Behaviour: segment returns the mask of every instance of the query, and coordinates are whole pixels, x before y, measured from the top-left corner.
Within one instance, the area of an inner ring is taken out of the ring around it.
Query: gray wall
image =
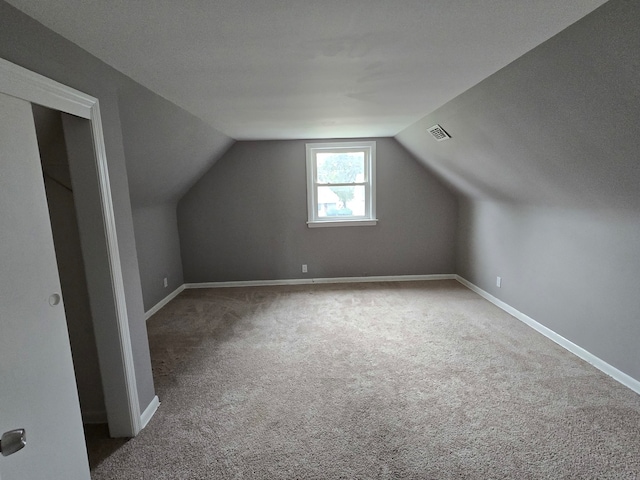
[[[172,204],[145,206],[134,208],[133,213],[136,241],[138,247],[138,257],[141,274],[142,287],[145,294],[144,301],[145,311],[149,310],[156,304],[184,283],[182,264],[180,254],[180,245],[177,228],[176,206],[173,202]],[[168,285],[164,287],[163,280],[166,276]]]
[[[118,103],[122,128],[123,143],[126,157],[136,242],[145,310],[147,311],[184,283],[177,228],[176,213],[177,202],[201,175],[211,167],[233,143],[232,139],[212,128],[192,115],[134,82],[125,82],[118,88]],[[169,287],[163,287],[163,277],[168,277]]]
[[[536,207],[481,201],[462,202],[458,274],[634,378],[640,379],[640,350],[637,345],[640,334],[640,282],[640,211],[601,210]],[[502,287],[498,289],[495,285],[497,275],[502,276]]]
[[[466,197],[461,205],[457,268],[460,275],[636,379],[640,379],[640,356],[637,341],[640,336],[638,281],[640,274],[640,136],[638,132],[640,118],[640,2],[613,0],[397,136],[398,140]],[[437,143],[424,134],[426,127],[438,122],[454,136],[450,141]],[[495,288],[496,275],[503,277],[503,287]]]
[[[453,273],[457,216],[457,204],[455,196],[424,168],[392,138],[377,138],[377,215],[380,221],[376,227],[307,228],[305,140],[237,142],[183,198],[178,205],[178,220],[185,281],[196,282],[362,276]],[[301,274],[302,263],[308,264],[308,274]]]

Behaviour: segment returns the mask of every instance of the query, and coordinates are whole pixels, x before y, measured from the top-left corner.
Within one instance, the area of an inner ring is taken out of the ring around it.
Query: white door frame
[[[115,307],[119,345],[108,345],[110,349],[118,348],[120,352],[121,364],[109,366],[118,371],[113,380],[104,377],[112,377],[101,370],[103,385],[118,378],[118,382],[124,381],[125,385],[118,385],[117,389],[125,392],[128,412],[120,412],[112,418],[125,418],[124,425],[112,425],[111,414],[109,426],[112,432],[116,431],[123,436],[136,436],[142,428],[138,395],[126,305],[120,256],[118,247],[107,160],[98,99],[88,95],[0,58],[0,92],[39,105],[83,118],[90,121],[96,164],[96,171],[103,219],[106,235],[105,242],[109,259],[110,280]],[[96,338],[97,342],[107,342],[107,339]]]

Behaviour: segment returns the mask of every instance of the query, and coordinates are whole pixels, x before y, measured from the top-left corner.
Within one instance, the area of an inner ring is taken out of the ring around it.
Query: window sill
[[[337,227],[360,226],[374,226],[378,223],[378,219],[368,219],[364,220],[349,220],[327,221],[311,221],[307,222],[308,228],[331,227]]]

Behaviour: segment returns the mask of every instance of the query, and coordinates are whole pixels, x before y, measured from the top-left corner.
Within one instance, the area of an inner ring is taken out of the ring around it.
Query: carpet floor
[[[626,388],[454,281],[441,281],[186,290],[147,322],[156,389],[162,403],[152,420],[139,436],[128,441],[106,438],[104,426],[87,430],[93,479],[160,480],[167,479],[640,479],[640,396]]]

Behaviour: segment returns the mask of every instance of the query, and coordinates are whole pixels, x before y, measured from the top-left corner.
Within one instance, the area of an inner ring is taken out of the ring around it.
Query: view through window
[[[375,142],[341,142],[339,143],[323,143],[307,144],[307,163],[309,226],[335,226],[347,224],[375,224]]]

